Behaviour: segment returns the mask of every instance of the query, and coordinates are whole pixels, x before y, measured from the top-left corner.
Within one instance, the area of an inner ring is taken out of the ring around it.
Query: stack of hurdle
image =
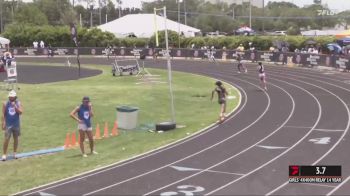
[[[98,140],[115,136],[118,136],[119,134],[117,120],[116,122],[115,120],[114,125],[112,129],[110,134],[108,128],[108,124],[106,121],[104,125],[103,135],[101,138],[101,132],[100,127],[98,122],[95,128],[94,140]],[[74,131],[66,134],[66,136],[64,144],[64,149],[70,149],[75,148],[79,146],[80,137],[80,133],[76,131]],[[77,137],[77,133],[78,135],[78,140]]]

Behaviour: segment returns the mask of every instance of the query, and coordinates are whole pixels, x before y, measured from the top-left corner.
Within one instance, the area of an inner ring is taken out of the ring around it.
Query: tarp
[[[136,37],[149,38],[155,33],[155,20],[156,22],[158,31],[161,31],[165,29],[164,24],[164,17],[156,15],[156,21],[154,15],[155,14],[130,14],[125,16],[97,27],[98,28],[104,31],[110,32],[119,37],[126,37],[132,34],[134,34]],[[191,37],[195,36],[195,33],[200,32],[200,30],[186,25],[180,24],[174,21],[167,19],[167,26],[168,30],[171,30],[177,32],[179,31],[179,24],[180,26],[180,33],[187,37]]]
[[[336,38],[340,39],[338,38],[350,37],[350,30],[345,30],[347,31],[344,31],[338,34],[336,34]]]

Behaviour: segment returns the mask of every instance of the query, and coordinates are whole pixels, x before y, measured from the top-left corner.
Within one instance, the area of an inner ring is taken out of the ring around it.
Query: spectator
[[[41,49],[42,48],[45,48],[45,44],[41,39],[40,44]]]
[[[17,100],[17,96],[15,91],[13,90],[9,93],[8,98],[9,100],[3,104],[2,127],[5,133],[4,143],[3,146],[3,150],[2,161],[6,161],[7,157],[7,152],[8,146],[11,136],[13,136],[14,142],[14,153],[13,155],[15,159],[17,159],[16,152],[17,154],[18,143],[18,139],[20,135],[20,116],[23,112],[22,106],[20,102]]]
[[[5,52],[3,57],[1,57],[2,66],[11,66],[11,64],[13,57],[11,53],[9,52]]]
[[[38,42],[36,41],[33,42],[33,47],[36,48],[38,48]]]
[[[237,51],[244,51],[245,49],[243,45],[244,44],[240,44],[237,48]]]
[[[249,45],[250,49],[248,49],[252,52],[255,51],[255,47],[253,46],[252,42],[249,42]]]

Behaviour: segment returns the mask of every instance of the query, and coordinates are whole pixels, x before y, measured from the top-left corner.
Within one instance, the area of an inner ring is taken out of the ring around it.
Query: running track
[[[350,124],[350,74],[339,73],[296,68],[288,68],[276,66],[267,66],[268,92],[264,92],[259,86],[256,69],[253,65],[248,65],[248,74],[237,74],[235,65],[228,63],[221,63],[217,65],[207,62],[196,61],[174,60],[172,64],[174,70],[204,75],[223,80],[237,87],[242,95],[241,104],[224,124],[212,127],[199,134],[180,142],[138,157],[97,170],[37,188],[20,193],[22,195],[37,195],[41,193],[57,195],[130,195],[236,195],[350,195],[350,158],[349,154],[350,144],[349,128]],[[342,165],[343,183],[339,184],[288,184],[288,165],[316,165]],[[159,60],[147,60],[144,64],[148,67],[165,68],[165,61]],[[81,59],[82,63],[111,64],[106,59],[98,58]],[[309,139],[330,137],[327,144],[316,144]],[[41,61],[59,62],[63,63],[64,59],[55,58],[48,60],[46,58]],[[28,58],[17,59],[21,61],[39,61]],[[213,87],[208,87],[209,92]]]

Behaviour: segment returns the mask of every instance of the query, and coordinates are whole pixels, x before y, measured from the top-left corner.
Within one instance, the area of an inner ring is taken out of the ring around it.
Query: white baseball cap
[[[16,97],[17,95],[15,91],[13,90],[9,92],[8,97]]]

